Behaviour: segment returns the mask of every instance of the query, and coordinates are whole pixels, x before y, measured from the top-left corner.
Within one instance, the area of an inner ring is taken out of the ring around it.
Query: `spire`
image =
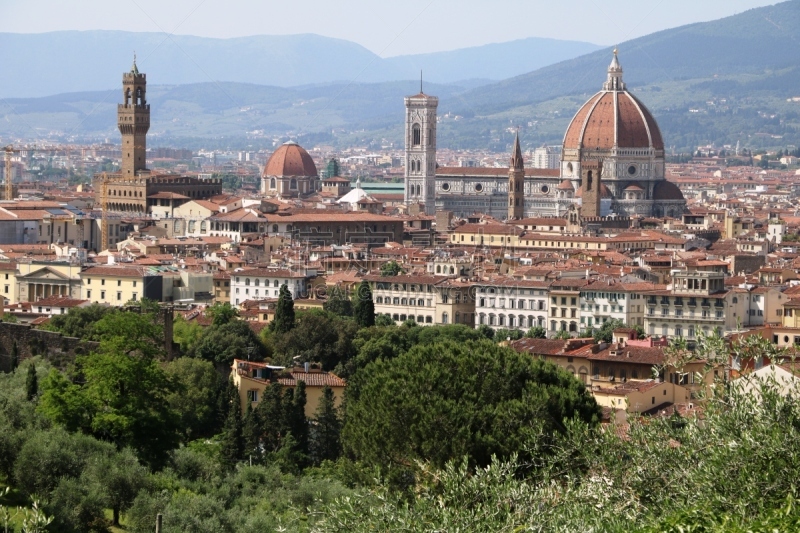
[[[136,62],[136,54],[134,50],[133,57],[133,62],[131,70],[131,72],[135,74],[139,74],[139,73]]]
[[[423,89],[423,72],[421,68],[420,73],[420,94],[424,94]]]
[[[511,162],[510,167],[516,170],[524,170],[524,165],[519,139],[519,131],[517,130],[514,147],[512,153],[511,158]]]
[[[603,90],[610,91],[620,91],[625,90],[625,85],[622,79],[623,70],[618,59],[618,50],[614,47],[612,60],[608,68],[608,73],[607,80],[603,86]]]

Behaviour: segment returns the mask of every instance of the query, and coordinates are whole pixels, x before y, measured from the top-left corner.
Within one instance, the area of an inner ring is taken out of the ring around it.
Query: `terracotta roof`
[[[146,275],[147,271],[146,267],[128,266],[93,266],[87,268],[81,272],[81,277],[97,276],[120,277],[133,277],[140,278]]]
[[[281,385],[288,386],[295,386],[300,381],[305,382],[306,386],[313,387],[322,387],[326,386],[333,387],[345,387],[346,383],[343,379],[333,374],[326,372],[317,372],[311,371],[307,373],[302,370],[294,369],[291,373],[291,377],[281,377],[277,380]]]
[[[664,146],[660,131],[655,120],[645,106],[627,91],[601,91],[588,100],[577,112],[566,132],[564,140],[564,148],[571,149],[583,148],[609,150],[615,147],[624,148],[652,148],[663,151]]]
[[[603,183],[601,183],[600,186],[601,198],[613,198],[612,194],[608,187]],[[581,185],[577,190],[575,194],[575,198],[581,198],[583,190]]]
[[[664,180],[656,183],[653,190],[653,200],[683,200],[684,198],[683,194],[680,190],[677,185],[669,181]]]
[[[238,276],[266,277],[273,278],[304,278],[307,276],[287,269],[252,268],[247,268],[234,273],[233,275]]]
[[[574,191],[574,187],[571,181],[567,179],[565,179],[558,185],[557,189],[560,190],[567,190]]]
[[[296,143],[292,142],[287,142],[277,149],[270,157],[264,169],[263,176],[292,176],[313,177],[317,176],[317,169],[313,160],[306,150]]]
[[[32,303],[36,306],[61,307],[76,307],[89,302],[89,300],[66,298],[68,297],[52,296],[51,297],[40,299]]]

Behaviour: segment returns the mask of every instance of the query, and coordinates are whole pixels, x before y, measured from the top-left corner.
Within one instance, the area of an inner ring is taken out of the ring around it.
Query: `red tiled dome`
[[[574,191],[574,188],[571,181],[567,179],[566,179],[561,182],[557,188],[559,190],[565,190]]]
[[[294,142],[290,141],[279,147],[270,157],[266,164],[263,174],[263,176],[284,176],[317,177],[317,169],[312,158],[301,146]]]
[[[576,149],[580,148],[610,150],[615,146],[622,149],[629,148],[652,148],[658,150],[664,150],[664,144],[658,125],[649,110],[636,98],[626,90],[622,77],[622,69],[619,65],[615,51],[614,58],[609,68],[609,78],[601,91],[590,98],[576,113],[566,132],[563,145],[565,149]]]
[[[653,193],[653,200],[657,201],[662,200],[684,200],[684,196],[677,185],[671,182],[665,180],[659,182],[654,186]]]

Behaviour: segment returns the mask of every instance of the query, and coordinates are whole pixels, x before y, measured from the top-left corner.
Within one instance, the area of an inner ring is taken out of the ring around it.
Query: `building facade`
[[[405,98],[406,119],[405,127],[405,204],[423,204],[425,208],[425,213],[432,216],[436,212],[436,136],[438,97],[426,95],[421,90],[419,94]]]
[[[589,192],[591,207],[581,215],[587,217],[615,215],[622,216],[660,217],[669,216],[680,218],[686,207],[686,201],[677,186],[665,180],[664,144],[658,125],[649,110],[627,90],[622,77],[622,70],[615,52],[602,90],[587,101],[577,112],[566,131],[557,168],[529,168],[524,170],[522,217],[563,216],[572,204],[585,205],[584,182],[592,165],[592,188]],[[474,213],[485,213],[501,220],[511,216],[509,200],[517,191],[509,191],[509,169],[468,167],[435,167],[435,127],[429,130],[425,145],[413,133],[418,125],[423,138],[425,133],[421,128],[421,115],[415,111],[432,98],[424,94],[425,100],[406,97],[406,204],[435,199],[435,207],[465,217]],[[421,184],[432,180],[435,185],[429,198],[421,198],[428,189]],[[421,167],[411,161],[416,157],[425,158],[426,165]],[[427,175],[428,168],[435,169],[435,175]]]

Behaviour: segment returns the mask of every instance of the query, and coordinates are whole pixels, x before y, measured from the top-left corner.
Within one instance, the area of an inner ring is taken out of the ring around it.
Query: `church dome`
[[[317,177],[317,169],[313,160],[306,150],[295,142],[289,141],[278,148],[270,157],[265,166],[263,176],[278,176]]]
[[[574,188],[571,181],[567,179],[565,179],[558,185],[557,189],[559,190],[570,191],[574,191]]]
[[[610,150],[615,147],[620,148],[651,148],[657,150],[664,150],[664,144],[658,125],[649,110],[636,98],[626,90],[622,77],[622,69],[619,64],[616,49],[608,73],[608,78],[602,90],[588,100],[575,115],[566,132],[563,145],[564,149],[590,149]]]
[[[677,185],[669,181],[663,180],[655,184],[653,191],[653,200],[657,201],[674,200],[684,200],[684,196]]]

